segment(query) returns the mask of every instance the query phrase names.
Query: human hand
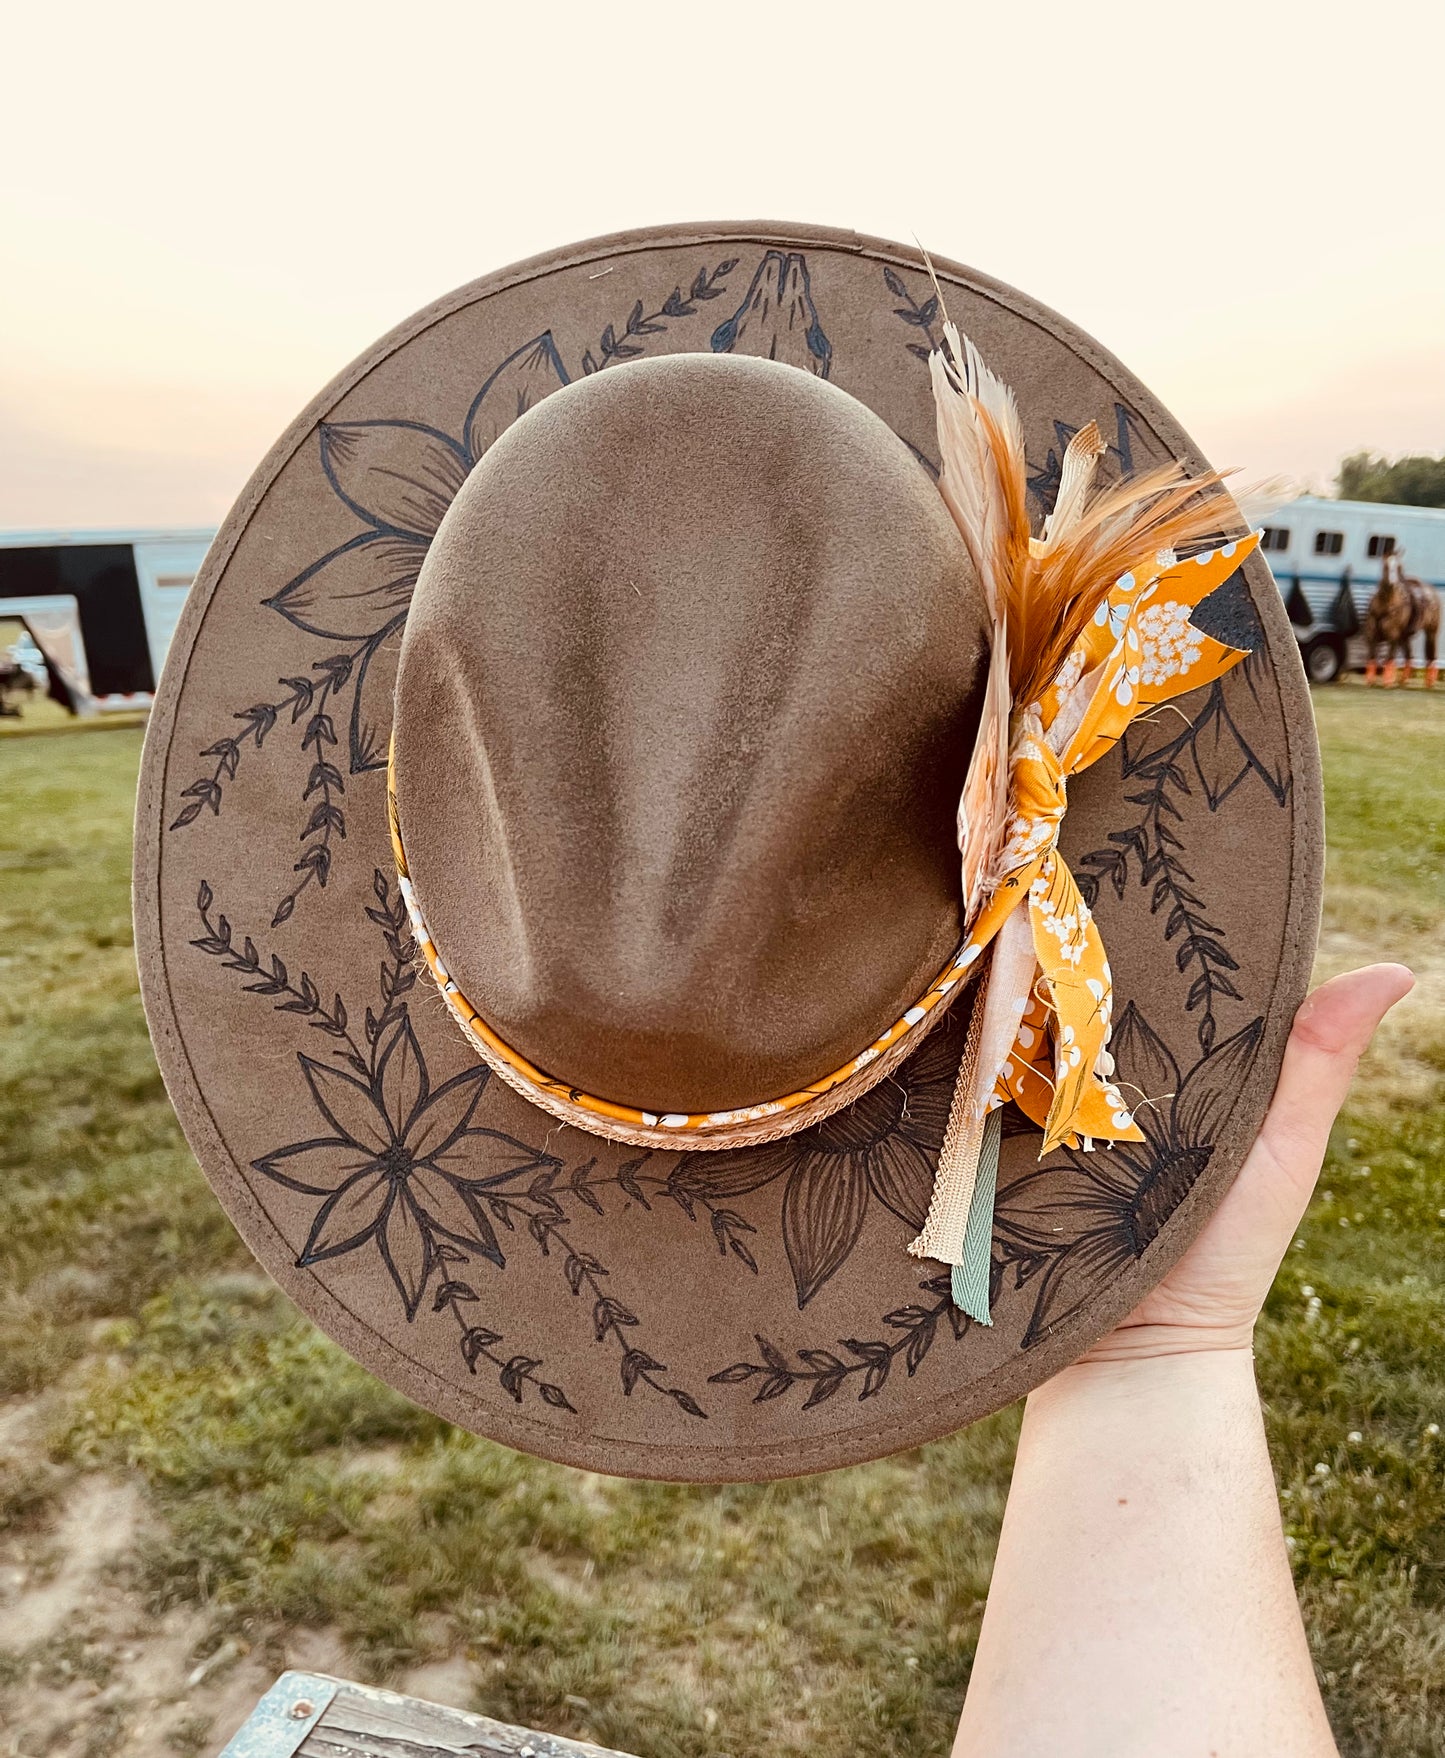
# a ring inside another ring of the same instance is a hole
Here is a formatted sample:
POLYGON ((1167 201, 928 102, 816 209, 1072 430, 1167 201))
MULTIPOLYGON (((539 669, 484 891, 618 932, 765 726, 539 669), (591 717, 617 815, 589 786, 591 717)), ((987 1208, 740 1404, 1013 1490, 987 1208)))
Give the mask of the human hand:
POLYGON ((1212 1350, 1248 1350, 1257 1316, 1317 1182, 1331 1126, 1342 1104, 1359 1059, 1385 1013, 1413 988, 1413 974, 1401 964, 1377 964, 1333 978, 1308 997, 1297 1013, 1268 1115, 1236 1181, 1187 1253, 1126 1319, 1081 1359, 1088 1364, 1212 1350))
POLYGON ((1414 978, 1399 965, 1377 965, 1333 979, 1310 996, 1297 1013, 1267 1117, 1232 1187, 1179 1263, 1110 1336, 1028 1396, 1008 1506, 955 1754, 1121 1757, 1190 1750, 1281 1758, 1333 1758, 1336 1754, 1294 1594, 1249 1345, 1257 1315, 1318 1178, 1329 1132, 1362 1052, 1386 1011, 1409 991, 1414 978), (1019 1691, 1020 1655, 1027 1655, 1029 1690, 1019 1691))

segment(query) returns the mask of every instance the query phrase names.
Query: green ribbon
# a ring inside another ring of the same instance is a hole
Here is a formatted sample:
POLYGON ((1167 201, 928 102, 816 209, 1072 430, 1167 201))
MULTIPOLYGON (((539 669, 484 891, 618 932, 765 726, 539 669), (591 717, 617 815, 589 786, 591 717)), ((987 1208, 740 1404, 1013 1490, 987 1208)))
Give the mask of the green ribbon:
POLYGON ((955 1306, 982 1325, 991 1326, 990 1293, 993 1226, 1001 1134, 1002 1111, 1000 1107, 988 1112, 979 1154, 975 1186, 970 1204, 963 1245, 963 1261, 952 1268, 952 1296, 955 1306))

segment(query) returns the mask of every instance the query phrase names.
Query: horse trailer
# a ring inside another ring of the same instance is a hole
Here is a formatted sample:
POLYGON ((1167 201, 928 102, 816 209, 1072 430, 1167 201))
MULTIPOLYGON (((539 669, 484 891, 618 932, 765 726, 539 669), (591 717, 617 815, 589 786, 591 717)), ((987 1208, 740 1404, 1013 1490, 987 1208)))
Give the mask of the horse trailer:
MULTIPOLYGON (((1405 570, 1445 596, 1445 510, 1302 496, 1274 511, 1266 520, 1262 548, 1287 606, 1309 677, 1316 683, 1330 682, 1346 669, 1363 669, 1367 658, 1361 634, 1369 601, 1381 581, 1387 556, 1401 554, 1405 570)), ((1419 664, 1423 652, 1414 650, 1411 657, 1419 664)))
POLYGON ((0 533, 0 621, 20 621, 45 656, 53 695, 80 714, 149 704, 183 603, 214 533, 208 529, 69 532, 43 531, 0 533))
MULTIPOLYGON (((186 594, 215 533, 209 529, 46 532, 0 532, 0 621, 20 621, 45 656, 53 693, 79 713, 147 704, 152 696, 186 594)), ((1445 510, 1301 496, 1270 514, 1261 546, 1287 606, 1310 680, 1321 684, 1366 663, 1361 632, 1367 607, 1391 554, 1402 553, 1406 570, 1445 596, 1445 510)))

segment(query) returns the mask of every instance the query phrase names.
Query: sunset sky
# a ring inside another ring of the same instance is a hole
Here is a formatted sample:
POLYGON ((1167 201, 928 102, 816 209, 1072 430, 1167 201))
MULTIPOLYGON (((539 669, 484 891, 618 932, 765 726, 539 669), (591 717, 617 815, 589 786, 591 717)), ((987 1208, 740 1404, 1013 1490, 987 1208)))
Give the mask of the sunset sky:
POLYGON ((961 6, 819 0, 811 4, 448 4, 248 0, 246 7, 107 3, 28 8, 6 26, 7 95, 0 117, 0 528, 214 524, 286 421, 351 357, 412 310, 476 274, 570 239, 657 221, 734 217, 814 220, 925 243, 1028 291, 1090 330, 1150 384, 1214 460, 1328 489, 1343 452, 1445 451, 1445 213, 1440 187, 1445 46, 1440 5, 1279 1, 961 6))

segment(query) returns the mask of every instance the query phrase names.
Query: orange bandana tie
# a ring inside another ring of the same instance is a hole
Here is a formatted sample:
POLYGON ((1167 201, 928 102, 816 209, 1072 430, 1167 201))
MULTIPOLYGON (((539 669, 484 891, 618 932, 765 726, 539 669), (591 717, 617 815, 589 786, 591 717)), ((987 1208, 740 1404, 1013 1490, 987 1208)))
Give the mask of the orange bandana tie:
POLYGON ((1028 710, 1015 739, 1011 765, 1014 811, 1007 850, 1016 860, 980 916, 969 942, 992 940, 1010 914, 1027 900, 1034 952, 1047 1000, 1030 984, 1030 1005, 1018 1024, 1008 1059, 997 1069, 994 1103, 1011 1097, 1046 1133, 1041 1153, 1086 1139, 1143 1140, 1100 1059, 1108 1041, 1113 979, 1097 924, 1057 846, 1069 780, 1108 753, 1139 714, 1217 679, 1247 655, 1208 636, 1190 621, 1191 611, 1241 564, 1258 542, 1254 535, 1174 565, 1143 583, 1127 574, 1117 583, 1037 711, 1028 710))
MULTIPOLYGON (((1113 1003, 1112 973, 1096 920, 1056 844, 1067 806, 1067 782, 1111 750, 1137 716, 1220 677, 1247 655, 1208 636, 1190 621, 1193 609, 1237 569, 1259 540, 1255 534, 1179 562, 1164 556, 1156 572, 1126 573, 1117 581, 1042 699, 1016 715, 1009 759, 1010 813, 1000 879, 969 930, 965 957, 995 947, 986 990, 975 1002, 983 1016, 976 1051, 960 1072, 960 1092, 940 1158, 932 1204, 924 1228, 908 1250, 958 1266, 988 1248, 992 1217, 974 1203, 983 1114, 1013 1099, 1044 1134, 1040 1157, 1058 1147, 1144 1139, 1114 1080, 1108 1045, 1113 1003)), ((971 1299, 965 1308, 987 1323, 986 1274, 983 1299, 971 1299)))

